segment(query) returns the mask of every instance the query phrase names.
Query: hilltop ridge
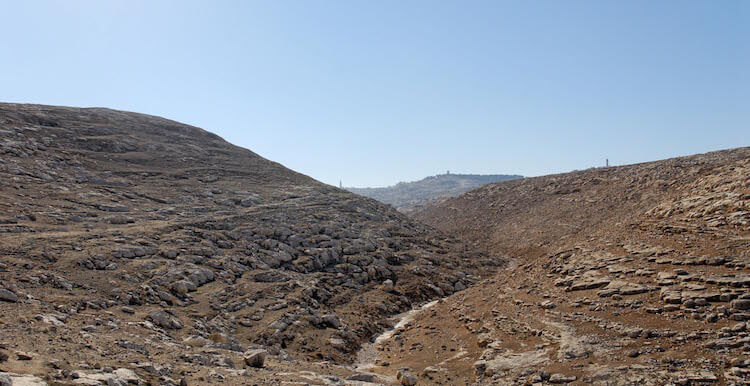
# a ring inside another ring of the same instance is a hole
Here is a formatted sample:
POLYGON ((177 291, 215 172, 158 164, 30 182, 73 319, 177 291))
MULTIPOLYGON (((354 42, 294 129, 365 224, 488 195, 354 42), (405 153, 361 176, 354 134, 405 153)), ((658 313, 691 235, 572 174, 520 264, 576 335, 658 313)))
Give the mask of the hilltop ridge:
POLYGON ((345 189, 357 194, 372 198, 394 206, 397 210, 408 213, 428 204, 459 195, 474 188, 490 183, 522 178, 520 175, 490 175, 468 174, 455 174, 449 173, 431 176, 418 181, 402 182, 392 186, 375 188, 359 188, 349 187, 345 189))

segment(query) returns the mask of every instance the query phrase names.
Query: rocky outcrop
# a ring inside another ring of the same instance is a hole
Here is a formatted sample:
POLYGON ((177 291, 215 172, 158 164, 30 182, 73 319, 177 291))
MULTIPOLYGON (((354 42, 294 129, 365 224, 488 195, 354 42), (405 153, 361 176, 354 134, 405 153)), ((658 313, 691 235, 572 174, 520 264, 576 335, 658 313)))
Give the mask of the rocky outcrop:
MULTIPOLYGON (((106 383, 110 373, 103 370, 126 363, 150 364, 131 368, 146 384, 179 384, 183 376, 190 385, 219 382, 244 383, 249 378, 260 384, 299 380, 293 375, 273 375, 315 368, 320 361, 347 363, 362 343, 389 326, 388 317, 411 308, 412 304, 461 291, 504 263, 501 258, 492 257, 406 217, 389 206, 328 186, 231 144, 202 129, 155 117, 104 109, 81 109, 32 105, 0 104, 0 324, 4 327, 0 345, 33 354, 34 368, 61 383, 94 378, 106 383), (258 349, 267 352, 262 369, 243 369, 244 351, 258 349)), ((29 369, 10 355, 7 370, 29 369)))
MULTIPOLYGON (((742 148, 616 168, 602 168, 488 185, 421 211, 414 216, 438 228, 483 247, 490 253, 511 255, 511 269, 447 299, 438 317, 415 321, 420 328, 403 333, 399 344, 385 346, 383 359, 393 366, 406 366, 408 356, 421 356, 421 343, 449 374, 469 371, 467 363, 473 363, 474 382, 492 384, 564 383, 599 384, 745 384, 749 381, 746 361, 750 352, 746 323, 750 318, 750 255, 748 248, 750 228, 745 220, 750 194, 750 149, 742 148), (469 331, 458 343, 444 338, 445 331, 463 331, 469 331), (442 354, 444 347, 465 353, 460 362, 442 354)), ((447 382, 447 378, 434 376, 436 380, 447 382)))

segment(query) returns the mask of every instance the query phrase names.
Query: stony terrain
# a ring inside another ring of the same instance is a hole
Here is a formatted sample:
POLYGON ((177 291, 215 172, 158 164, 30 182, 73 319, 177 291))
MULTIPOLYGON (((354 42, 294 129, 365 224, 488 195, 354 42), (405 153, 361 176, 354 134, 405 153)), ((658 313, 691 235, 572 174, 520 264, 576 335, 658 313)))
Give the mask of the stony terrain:
POLYGON ((639 384, 648 385, 749 384, 750 374, 750 147, 648 163, 495 183, 421 209, 411 220, 387 205, 320 183, 227 142, 204 130, 156 117, 110 110, 0 104, 0 385, 250 384, 267 385, 338 384, 464 385, 507 384, 639 384))
POLYGON ((355 371, 353 363, 362 344, 393 323, 389 318, 426 301, 464 290, 504 262, 406 217, 389 206, 320 183, 227 142, 204 130, 156 117, 103 109, 85 109, 0 103, 0 384, 183 384, 312 384, 373 382, 396 382, 398 369, 380 370, 381 377, 355 371))
POLYGON ((401 182, 393 186, 376 188, 345 188, 351 192, 375 199, 393 206, 401 212, 408 213, 419 209, 426 205, 436 203, 448 198, 454 197, 483 185, 491 183, 523 178, 519 175, 487 175, 465 174, 446 174, 431 176, 418 181, 408 182, 401 182))
POLYGON ((457 384, 638 384, 649 385, 748 384, 750 378, 750 147, 655 162, 533 178, 488 185, 415 214, 417 218, 493 253, 512 258, 507 269, 473 287, 445 299, 415 315, 379 347, 379 359, 372 371, 385 373, 392 367, 409 367, 424 383, 457 384))

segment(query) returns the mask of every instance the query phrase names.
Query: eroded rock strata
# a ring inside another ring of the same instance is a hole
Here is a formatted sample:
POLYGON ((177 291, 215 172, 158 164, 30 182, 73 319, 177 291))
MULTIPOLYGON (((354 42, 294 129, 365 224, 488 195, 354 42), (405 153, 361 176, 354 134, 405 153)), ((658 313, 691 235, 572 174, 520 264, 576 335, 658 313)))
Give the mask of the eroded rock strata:
POLYGON ((391 325, 388 318, 424 301, 449 295, 470 285, 502 263, 402 215, 386 205, 328 186, 231 144, 204 130, 153 116, 102 109, 85 109, 29 105, 0 104, 0 345, 0 373, 19 382, 24 376, 59 384, 200 384, 224 382, 235 384, 334 379, 352 376, 349 366, 361 343, 391 325))
POLYGON ((392 366, 408 366, 425 373, 425 380, 437 383, 524 384, 570 383, 575 384, 747 384, 750 371, 750 325, 750 148, 738 149, 614 168, 604 168, 489 185, 420 212, 417 218, 494 253, 509 255, 512 262, 508 269, 470 289, 450 297, 400 333, 400 339, 384 347, 384 359, 392 366))

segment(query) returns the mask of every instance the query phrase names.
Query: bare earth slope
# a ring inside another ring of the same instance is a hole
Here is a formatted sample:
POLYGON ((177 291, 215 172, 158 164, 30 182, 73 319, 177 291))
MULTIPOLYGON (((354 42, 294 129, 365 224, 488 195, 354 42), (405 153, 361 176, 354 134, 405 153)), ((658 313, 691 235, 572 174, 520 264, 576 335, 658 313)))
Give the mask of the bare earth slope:
POLYGON ((204 130, 153 116, 102 109, 85 109, 29 105, 0 104, 0 365, 0 372, 34 375, 59 384, 188 383, 271 384, 288 381, 323 383, 353 374, 348 365, 361 343, 389 325, 388 316, 410 309, 413 304, 464 289, 500 263, 402 215, 386 205, 320 183, 227 142, 204 130), (265 369, 248 368, 242 358, 254 347, 268 351, 265 369))
POLYGON ((597 169, 488 185, 415 214, 418 219, 497 254, 506 254, 513 259, 508 269, 468 290, 452 296, 421 313, 381 347, 381 359, 396 367, 407 366, 423 374, 425 382, 452 384, 594 383, 599 384, 743 384, 748 383, 750 342, 747 322, 750 314, 750 148, 737 149, 621 167, 597 169))

